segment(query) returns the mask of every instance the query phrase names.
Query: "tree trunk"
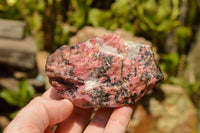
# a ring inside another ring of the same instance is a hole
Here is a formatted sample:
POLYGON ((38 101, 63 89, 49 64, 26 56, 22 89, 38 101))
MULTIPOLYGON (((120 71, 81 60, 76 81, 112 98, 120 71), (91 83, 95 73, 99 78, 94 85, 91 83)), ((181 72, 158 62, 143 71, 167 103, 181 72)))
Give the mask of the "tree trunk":
POLYGON ((56 9, 56 0, 52 0, 54 1, 51 3, 48 2, 48 0, 45 0, 45 9, 43 17, 43 31, 44 33, 42 50, 47 50, 45 51, 53 52, 55 48, 54 43, 54 37, 56 25, 56 18, 57 14, 56 9))
POLYGON ((70 0, 61 0, 61 9, 62 21, 65 22, 67 21, 67 12, 69 8, 70 2, 70 0))

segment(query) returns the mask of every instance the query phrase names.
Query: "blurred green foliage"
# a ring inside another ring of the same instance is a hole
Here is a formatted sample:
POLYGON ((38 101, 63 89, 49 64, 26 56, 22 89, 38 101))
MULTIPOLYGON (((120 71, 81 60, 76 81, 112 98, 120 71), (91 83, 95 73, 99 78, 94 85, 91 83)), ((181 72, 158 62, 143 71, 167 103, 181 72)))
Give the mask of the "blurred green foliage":
POLYGON ((107 11, 99 9, 94 8, 90 10, 89 15, 89 24, 90 24, 94 26, 100 26, 104 27, 108 29, 114 30, 118 28, 123 28, 133 33, 141 32, 141 30, 148 34, 152 39, 162 37, 171 30, 179 24, 177 18, 180 13, 179 2, 179 0, 148 0, 144 1, 138 0, 133 1, 131 0, 117 0, 111 5, 111 9, 107 11), (139 29, 137 28, 139 25, 139 29))
MULTIPOLYGON (((86 25, 91 25, 97 27, 103 27, 107 29, 114 30, 120 28, 122 28, 136 35, 139 34, 144 34, 152 40, 154 45, 164 45, 157 42, 166 35, 166 34, 174 28, 180 24, 177 18, 181 14, 180 4, 179 0, 122 0, 115 0, 110 6, 109 10, 91 7, 95 0, 70 0, 69 4, 69 8, 66 12, 67 18, 66 22, 62 22, 60 17, 63 15, 60 11, 62 9, 57 9, 57 20, 55 31, 55 42, 56 48, 64 44, 68 44, 69 37, 73 34, 70 30, 66 28, 65 23, 66 23, 79 29, 86 25)), ((43 36, 36 34, 41 34, 42 27, 42 23, 43 15, 46 9, 44 0, 6 0, 0 3, 0 14, 2 18, 15 19, 22 19, 26 20, 29 25, 29 30, 33 35, 37 36, 37 42, 42 44, 43 40, 38 38, 43 36)), ((56 0, 56 8, 62 8, 63 0, 56 0)), ((47 0, 49 4, 54 0, 47 0)), ((187 3, 188 0, 184 0, 183 3, 187 3)), ((41 46, 41 44, 38 44, 38 50, 41 46)), ((193 18, 194 14, 189 18, 193 18)))
MULTIPOLYGON (((178 22, 177 18, 180 13, 179 2, 179 0, 145 0, 139 1, 141 0, 136 0, 135 3, 136 7, 133 10, 139 20, 139 24, 142 30, 144 31, 151 37, 155 40, 155 38, 159 38, 164 36, 165 35, 175 27, 178 26, 179 22, 178 22)), ((155 43, 157 42, 152 42, 155 43)))
POLYGON ((99 26, 103 27, 107 29, 114 30, 118 28, 123 28, 127 30, 128 31, 133 32, 133 26, 134 14, 132 14, 132 11, 135 5, 134 4, 131 0, 116 0, 111 6, 110 10, 103 10, 95 8, 92 8, 89 13, 89 18, 88 22, 93 26, 99 27, 97 26, 99 26))
POLYGON ((61 25, 57 25, 55 31, 55 43, 56 47, 60 47, 61 46, 69 43, 70 31, 69 26, 64 24, 59 24, 61 25))
POLYGON ((163 72, 167 73, 169 75, 175 75, 177 71, 178 67, 177 69, 179 62, 179 57, 178 53, 171 53, 169 54, 160 54, 160 66, 163 72))
POLYGON ((199 83, 195 82, 196 83, 190 83, 183 78, 179 78, 172 76, 168 78, 166 82, 170 83, 171 84, 180 86, 185 89, 185 90, 189 96, 191 96, 195 94, 199 89, 200 86, 199 83))
POLYGON ((22 12, 20 6, 21 8, 22 3, 21 1, 13 0, 1 0, 0 3, 0 14, 1 18, 12 19, 17 20, 21 20, 23 19, 22 12))
POLYGON ((180 27, 176 30, 175 35, 175 42, 179 47, 180 51, 185 53, 186 49, 186 46, 190 44, 192 37, 192 33, 191 28, 182 26, 183 27, 180 27))
POLYGON ((190 44, 192 36, 192 32, 190 28, 189 27, 185 27, 183 26, 181 27, 180 27, 176 30, 175 35, 175 43, 178 45, 180 53, 180 57, 178 71, 177 76, 180 77, 181 77, 185 66, 186 54, 185 55, 187 47, 190 44))
MULTIPOLYGON (((11 105, 17 106, 20 109, 24 107, 35 95, 35 91, 33 87, 32 86, 28 84, 27 80, 23 80, 19 82, 19 90, 15 91, 8 89, 7 88, 0 91, 0 97, 5 100, 5 101, 11 105)), ((15 111, 9 114, 10 119, 13 119, 16 115, 18 113, 18 109, 17 111, 15 111)))
POLYGON ((93 0, 71 0, 71 3, 74 10, 70 11, 70 14, 68 22, 71 24, 72 24, 77 27, 80 28, 87 24, 88 14, 90 7, 91 3, 92 5, 93 0))
POLYGON ((110 23, 110 19, 112 15, 113 14, 109 11, 106 11, 95 8, 91 9, 90 11, 88 21, 90 22, 88 23, 96 27, 104 27, 108 29, 112 29, 112 24, 110 24, 111 22, 110 23))
POLYGON ((24 107, 34 96, 35 95, 35 91, 33 87, 32 86, 28 84, 27 80, 23 80, 19 82, 19 90, 15 91, 7 89, 4 89, 0 91, 0 97, 2 98, 10 104, 16 106, 20 108, 24 107))
POLYGON ((44 8, 44 2, 43 2, 40 0, 2 0, 4 1, 0 1, 0 17, 2 18, 16 20, 23 20, 27 19, 24 17, 27 17, 28 23, 29 23, 32 30, 37 29, 41 26, 41 23, 42 15, 44 8))

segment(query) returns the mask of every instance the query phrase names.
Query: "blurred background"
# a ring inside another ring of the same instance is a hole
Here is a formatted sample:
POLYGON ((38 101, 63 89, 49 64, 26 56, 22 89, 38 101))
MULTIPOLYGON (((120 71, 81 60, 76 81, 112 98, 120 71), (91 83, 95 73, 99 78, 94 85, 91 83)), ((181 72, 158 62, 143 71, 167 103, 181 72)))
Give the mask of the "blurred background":
POLYGON ((100 35, 107 35, 113 33, 121 34, 125 39, 152 45, 153 49, 156 54, 156 57, 165 76, 165 80, 146 95, 143 99, 139 101, 135 112, 128 126, 127 133, 200 133, 200 36, 200 0, 104 0, 106 1, 98 0, 0 0, 0 133, 5 127, 14 117, 19 109, 26 105, 34 97, 40 95, 50 86, 44 72, 46 60, 46 57, 62 45, 68 45, 85 41, 90 38, 100 35))

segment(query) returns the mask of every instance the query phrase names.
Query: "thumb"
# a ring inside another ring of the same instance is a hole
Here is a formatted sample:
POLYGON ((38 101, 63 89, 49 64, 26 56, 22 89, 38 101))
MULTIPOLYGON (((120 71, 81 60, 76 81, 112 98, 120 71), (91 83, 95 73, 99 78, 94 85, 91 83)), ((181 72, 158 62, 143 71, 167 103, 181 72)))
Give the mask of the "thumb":
POLYGON ((8 126, 5 130, 5 133, 13 132, 17 133, 22 132, 27 132, 31 133, 40 132, 44 132, 44 131, 48 126, 49 125, 53 125, 62 121, 65 119, 72 113, 73 109, 73 104, 69 101, 65 99, 61 100, 57 100, 47 99, 43 97, 36 97, 25 107, 21 110, 15 118, 8 126))
POLYGON ((57 100, 47 99, 42 97, 38 97, 34 99, 33 100, 30 104, 30 106, 34 107, 35 112, 36 110, 36 115, 40 116, 39 117, 39 119, 44 118, 45 118, 45 122, 49 122, 46 124, 51 125, 52 125, 62 121, 65 119, 72 113, 73 109, 73 105, 70 101, 66 99, 61 100, 57 100))

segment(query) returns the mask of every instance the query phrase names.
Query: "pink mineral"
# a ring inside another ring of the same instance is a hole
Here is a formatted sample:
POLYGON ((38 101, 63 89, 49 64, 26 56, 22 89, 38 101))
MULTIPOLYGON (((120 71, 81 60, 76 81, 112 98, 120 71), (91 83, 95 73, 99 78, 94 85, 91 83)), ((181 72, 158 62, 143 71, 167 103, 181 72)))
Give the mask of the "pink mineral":
POLYGON ((59 95, 70 100, 74 105, 81 107, 116 107, 120 106, 133 104, 137 101, 146 93, 150 90, 153 86, 164 78, 162 73, 154 57, 154 54, 150 45, 136 43, 129 41, 124 41, 119 34, 113 34, 108 36, 96 37, 85 42, 69 46, 65 45, 61 47, 57 50, 52 55, 48 57, 46 65, 46 73, 49 78, 50 84, 57 90, 59 95))

